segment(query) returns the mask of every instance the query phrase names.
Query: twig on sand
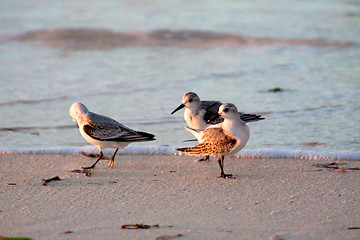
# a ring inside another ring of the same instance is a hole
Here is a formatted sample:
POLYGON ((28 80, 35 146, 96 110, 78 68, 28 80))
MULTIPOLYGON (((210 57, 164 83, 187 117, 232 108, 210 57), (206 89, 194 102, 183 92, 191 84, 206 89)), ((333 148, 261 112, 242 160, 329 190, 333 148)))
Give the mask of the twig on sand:
POLYGON ((46 184, 52 181, 58 181, 62 180, 58 177, 60 176, 55 176, 55 177, 48 179, 42 179, 42 185, 44 186, 48 185, 46 184))

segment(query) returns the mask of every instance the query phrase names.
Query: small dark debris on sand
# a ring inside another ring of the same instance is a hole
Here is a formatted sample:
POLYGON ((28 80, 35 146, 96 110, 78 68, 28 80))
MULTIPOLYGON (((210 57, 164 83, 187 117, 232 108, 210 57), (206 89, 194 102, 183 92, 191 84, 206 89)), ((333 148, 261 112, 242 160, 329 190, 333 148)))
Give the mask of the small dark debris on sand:
POLYGON ((75 170, 71 170, 70 172, 79 173, 84 173, 84 176, 89 177, 90 177, 92 173, 91 169, 73 169, 75 170))
POLYGON ((136 224, 133 224, 135 225, 128 224, 130 225, 124 225, 123 224, 122 229, 146 229, 155 228, 159 228, 159 224, 153 225, 136 224))
POLYGON ((352 230, 360 230, 360 227, 350 227, 347 229, 352 230))
POLYGON ((333 171, 335 169, 338 171, 336 172, 345 173, 346 171, 347 170, 360 170, 360 168, 358 167, 339 167, 339 165, 347 165, 346 163, 342 163, 330 162, 332 163, 318 164, 313 164, 312 167, 324 168, 328 170, 329 171, 333 171))
POLYGON ((60 181, 61 180, 59 176, 55 176, 55 177, 48 179, 42 179, 42 185, 44 186, 48 185, 46 184, 52 181, 60 181))
POLYGON ((67 231, 59 233, 59 235, 62 235, 74 233, 73 231, 67 231))
POLYGON ((176 235, 166 235, 157 237, 156 240, 166 240, 175 239, 175 238, 183 236, 182 234, 178 234, 176 235))

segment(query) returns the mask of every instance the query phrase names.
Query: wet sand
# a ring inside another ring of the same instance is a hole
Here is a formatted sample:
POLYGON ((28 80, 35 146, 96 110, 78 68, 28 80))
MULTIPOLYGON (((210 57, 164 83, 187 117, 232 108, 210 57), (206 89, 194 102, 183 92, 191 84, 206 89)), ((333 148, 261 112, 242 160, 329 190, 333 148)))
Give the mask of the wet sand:
POLYGON ((332 162, 326 161, 291 159, 243 159, 232 157, 225 159, 225 172, 234 174, 235 179, 218 179, 220 172, 216 159, 212 158, 210 162, 194 162, 198 157, 151 155, 117 155, 114 168, 107 168, 107 161, 100 162, 90 177, 67 171, 92 164, 94 160, 78 155, 42 154, 2 154, 1 158, 0 175, 0 236, 14 237, 25 236, 34 239, 156 239, 162 236, 180 236, 174 239, 357 239, 360 235, 360 224, 359 187, 360 171, 347 169, 360 167, 360 161, 337 161, 339 169, 327 169, 311 165, 332 162), (123 225, 140 223, 150 225, 158 224, 159 228, 131 230, 122 229, 123 225), (43 187, 41 179, 58 176, 63 180, 51 182, 43 187))

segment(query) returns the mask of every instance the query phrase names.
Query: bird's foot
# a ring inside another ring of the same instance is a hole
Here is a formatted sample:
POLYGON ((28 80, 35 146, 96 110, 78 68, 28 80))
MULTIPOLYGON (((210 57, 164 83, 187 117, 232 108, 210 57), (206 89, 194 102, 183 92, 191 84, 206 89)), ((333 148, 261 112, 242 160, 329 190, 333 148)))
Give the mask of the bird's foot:
POLYGON ((88 167, 80 167, 85 170, 94 169, 95 166, 92 166, 88 167))
POLYGON ((86 169, 78 170, 80 169, 76 169, 69 172, 82 173, 87 177, 90 177, 92 173, 91 169, 86 169))
POLYGON ((206 161, 210 161, 210 156, 208 155, 204 157, 196 161, 199 161, 197 162, 206 161))
POLYGON ((220 174, 222 175, 217 178, 224 178, 224 179, 228 178, 235 179, 235 177, 231 174, 220 174))
POLYGON ((107 166, 108 167, 113 167, 114 165, 114 160, 112 158, 107 166))

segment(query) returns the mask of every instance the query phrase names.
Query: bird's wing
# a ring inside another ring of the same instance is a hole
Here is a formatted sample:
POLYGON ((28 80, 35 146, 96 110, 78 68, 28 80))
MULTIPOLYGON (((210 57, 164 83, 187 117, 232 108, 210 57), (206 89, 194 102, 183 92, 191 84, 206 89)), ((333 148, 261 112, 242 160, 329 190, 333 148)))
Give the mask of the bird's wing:
POLYGON ((118 141, 123 142, 144 141, 148 141, 155 140, 154 135, 149 133, 142 132, 133 130, 127 127, 108 117, 100 115, 94 114, 89 115, 87 122, 83 127, 84 132, 94 139, 102 141, 118 141))
POLYGON ((222 104, 221 102, 217 101, 202 101, 200 106, 200 110, 204 109, 205 111, 205 113, 204 118, 206 122, 211 124, 215 124, 219 123, 223 121, 223 118, 220 118, 220 115, 218 114, 219 108, 222 104), (216 120, 213 120, 214 119, 216 120))
POLYGON ((226 141, 230 136, 225 133, 224 130, 220 127, 214 126, 210 126, 212 127, 207 128, 202 131, 203 133, 202 139, 205 141, 212 142, 219 142, 226 141))
POLYGON ((221 154, 225 152, 230 152, 230 151, 235 145, 237 141, 236 139, 229 135, 225 134, 222 128, 216 127, 212 127, 206 129, 202 131, 204 134, 202 139, 204 140, 203 142, 193 147, 180 148, 176 150, 180 151, 187 152, 191 154, 200 154, 217 155, 221 154))
MULTIPOLYGON (((250 114, 239 112, 239 115, 240 119, 246 123, 251 122, 258 121, 266 119, 264 118, 260 115, 254 114, 250 114)), ((224 119, 221 115, 217 114, 218 115, 214 115, 213 119, 207 120, 207 123, 212 124, 218 124, 224 121, 224 119)))
POLYGON ((249 122, 257 121, 265 119, 265 117, 264 119, 261 115, 253 114, 248 114, 240 112, 239 113, 240 119, 246 123, 249 122))

